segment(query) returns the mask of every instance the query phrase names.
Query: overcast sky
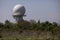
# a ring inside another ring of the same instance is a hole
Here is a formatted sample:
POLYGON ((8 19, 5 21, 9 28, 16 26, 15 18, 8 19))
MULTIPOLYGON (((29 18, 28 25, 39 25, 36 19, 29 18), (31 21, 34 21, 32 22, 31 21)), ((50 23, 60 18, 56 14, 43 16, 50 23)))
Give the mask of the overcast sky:
POLYGON ((24 5, 26 10, 25 14, 28 16, 24 17, 24 20, 29 20, 33 19, 37 21, 40 19, 41 22, 47 21, 54 22, 59 22, 60 18, 60 1, 58 0, 0 0, 0 22, 5 22, 3 21, 8 20, 12 22, 15 22, 15 20, 12 15, 13 13, 13 8, 16 4, 20 4, 24 5))

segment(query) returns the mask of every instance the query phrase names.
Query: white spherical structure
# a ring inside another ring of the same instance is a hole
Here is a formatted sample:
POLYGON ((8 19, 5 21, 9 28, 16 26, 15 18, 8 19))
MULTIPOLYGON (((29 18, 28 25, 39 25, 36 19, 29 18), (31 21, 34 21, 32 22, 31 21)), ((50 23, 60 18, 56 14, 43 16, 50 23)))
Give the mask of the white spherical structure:
POLYGON ((14 6, 13 11, 13 16, 16 20, 17 21, 22 21, 23 20, 23 16, 26 16, 24 15, 25 13, 25 7, 23 5, 17 4, 18 5, 14 6))
POLYGON ((18 5, 14 6, 13 11, 14 14, 12 15, 24 15, 25 11, 25 7, 23 5, 17 4, 18 5))

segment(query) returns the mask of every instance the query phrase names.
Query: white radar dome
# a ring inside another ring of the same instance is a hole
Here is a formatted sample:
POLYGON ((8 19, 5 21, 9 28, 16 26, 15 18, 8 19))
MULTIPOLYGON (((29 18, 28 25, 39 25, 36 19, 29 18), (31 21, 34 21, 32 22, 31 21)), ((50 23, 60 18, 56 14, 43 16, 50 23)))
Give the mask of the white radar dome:
POLYGON ((14 6, 13 11, 14 14, 12 14, 17 16, 20 15, 24 15, 25 11, 25 7, 23 5, 17 4, 18 5, 14 6))

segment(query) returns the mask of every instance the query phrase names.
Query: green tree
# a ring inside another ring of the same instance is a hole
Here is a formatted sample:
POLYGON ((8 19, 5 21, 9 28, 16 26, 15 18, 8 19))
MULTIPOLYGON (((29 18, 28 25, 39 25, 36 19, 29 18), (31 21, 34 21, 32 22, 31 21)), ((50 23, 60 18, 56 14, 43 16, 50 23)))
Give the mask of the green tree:
POLYGON ((40 20, 39 19, 37 23, 40 24, 40 20))
POLYGON ((4 24, 2 23, 0 23, 0 28, 4 27, 4 24))
POLYGON ((5 22, 4 29, 9 30, 13 29, 12 28, 12 24, 13 25, 10 21, 6 20, 5 22))
POLYGON ((53 25, 56 27, 59 25, 55 22, 53 22, 53 25))

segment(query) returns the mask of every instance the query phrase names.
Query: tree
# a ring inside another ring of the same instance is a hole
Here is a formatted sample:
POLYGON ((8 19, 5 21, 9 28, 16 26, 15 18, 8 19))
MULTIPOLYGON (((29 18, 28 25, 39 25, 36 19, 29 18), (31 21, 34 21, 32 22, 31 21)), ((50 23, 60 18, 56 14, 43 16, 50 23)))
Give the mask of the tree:
POLYGON ((0 23, 0 28, 4 27, 4 24, 2 23, 0 23))
POLYGON ((12 29, 12 25, 13 25, 10 21, 6 20, 4 25, 4 29, 7 30, 11 30, 12 29))
POLYGON ((40 20, 39 19, 37 23, 40 24, 40 20))
POLYGON ((6 24, 10 23, 10 21, 8 20, 6 20, 5 23, 6 24))
POLYGON ((53 25, 56 27, 59 25, 55 22, 53 22, 53 25))

